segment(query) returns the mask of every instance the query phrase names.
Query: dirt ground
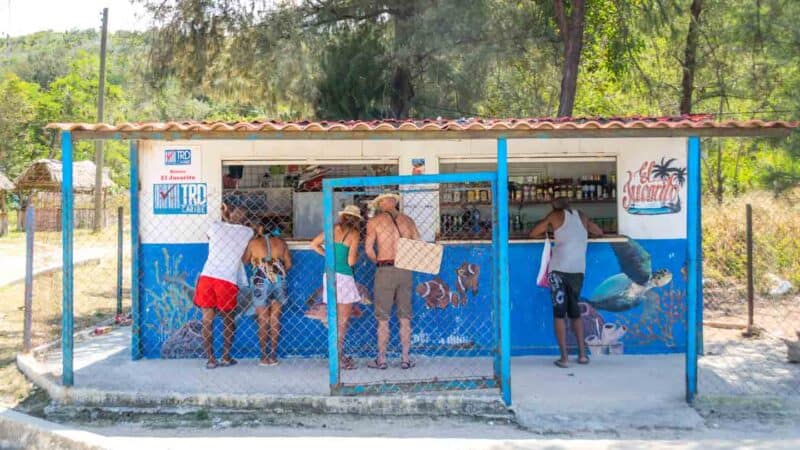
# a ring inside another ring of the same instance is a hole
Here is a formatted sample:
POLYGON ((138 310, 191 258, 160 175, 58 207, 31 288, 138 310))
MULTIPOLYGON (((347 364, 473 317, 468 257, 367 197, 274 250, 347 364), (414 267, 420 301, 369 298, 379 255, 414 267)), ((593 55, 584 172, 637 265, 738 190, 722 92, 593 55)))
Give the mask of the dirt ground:
MULTIPOLYGON (((757 332, 753 339, 766 338, 797 340, 797 332, 800 332, 800 295, 796 294, 779 297, 757 296, 754 301, 754 323, 757 332)), ((732 329, 709 325, 708 323, 746 325, 748 320, 747 304, 745 299, 728 299, 723 301, 713 297, 705 301, 704 320, 704 342, 709 343, 748 339, 742 336, 742 329, 732 329)))

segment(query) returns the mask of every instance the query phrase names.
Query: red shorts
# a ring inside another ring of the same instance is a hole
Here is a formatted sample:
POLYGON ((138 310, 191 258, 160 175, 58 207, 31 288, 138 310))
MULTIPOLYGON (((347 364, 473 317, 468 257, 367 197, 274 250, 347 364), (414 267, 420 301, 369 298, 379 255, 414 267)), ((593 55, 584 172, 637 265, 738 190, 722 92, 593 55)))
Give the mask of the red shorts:
POLYGON ((194 304, 201 308, 215 308, 220 311, 227 312, 231 311, 237 306, 237 301, 238 287, 234 284, 227 281, 205 276, 200 276, 197 283, 194 299, 194 304))

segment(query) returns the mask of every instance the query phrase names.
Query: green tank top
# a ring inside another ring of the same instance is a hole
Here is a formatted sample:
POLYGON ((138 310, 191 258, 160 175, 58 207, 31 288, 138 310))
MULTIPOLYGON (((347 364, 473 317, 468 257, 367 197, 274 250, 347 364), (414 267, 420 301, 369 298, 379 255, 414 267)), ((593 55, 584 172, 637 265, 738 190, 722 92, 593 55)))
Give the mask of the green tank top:
POLYGON ((335 242, 334 246, 335 258, 335 272, 339 274, 353 276, 353 271, 348 262, 349 250, 350 247, 343 243, 347 236, 346 232, 342 239, 342 242, 335 242))

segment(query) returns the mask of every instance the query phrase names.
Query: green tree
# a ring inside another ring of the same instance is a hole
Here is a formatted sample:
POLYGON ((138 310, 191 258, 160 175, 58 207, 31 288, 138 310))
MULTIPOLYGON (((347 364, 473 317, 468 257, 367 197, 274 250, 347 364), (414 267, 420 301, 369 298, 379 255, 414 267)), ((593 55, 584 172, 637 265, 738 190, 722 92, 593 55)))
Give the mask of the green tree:
POLYGON ((36 84, 24 81, 15 75, 7 74, 0 82, 0 98, 4 98, 0 105, 0 170, 14 177, 19 174, 28 162, 43 156, 35 135, 30 128, 30 124, 36 122, 40 98, 42 94, 36 84))
POLYGON ((387 117, 386 94, 388 86, 387 54, 378 34, 368 26, 362 26, 354 30, 348 30, 339 32, 336 40, 324 50, 321 61, 321 75, 318 85, 318 96, 315 103, 316 115, 322 119, 360 119, 387 117))

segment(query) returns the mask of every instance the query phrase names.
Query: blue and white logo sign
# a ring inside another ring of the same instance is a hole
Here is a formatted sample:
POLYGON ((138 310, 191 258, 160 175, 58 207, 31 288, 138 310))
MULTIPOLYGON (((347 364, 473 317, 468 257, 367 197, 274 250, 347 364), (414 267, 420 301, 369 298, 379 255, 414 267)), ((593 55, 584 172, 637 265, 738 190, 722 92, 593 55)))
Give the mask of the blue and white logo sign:
POLYGON ((207 214, 207 183, 180 183, 178 184, 154 184, 153 195, 153 214, 159 215, 207 214))
POLYGON ((174 165, 191 165, 192 161, 192 149, 168 149, 164 151, 164 157, 165 165, 169 166, 174 165))

